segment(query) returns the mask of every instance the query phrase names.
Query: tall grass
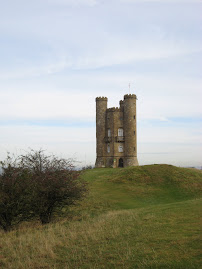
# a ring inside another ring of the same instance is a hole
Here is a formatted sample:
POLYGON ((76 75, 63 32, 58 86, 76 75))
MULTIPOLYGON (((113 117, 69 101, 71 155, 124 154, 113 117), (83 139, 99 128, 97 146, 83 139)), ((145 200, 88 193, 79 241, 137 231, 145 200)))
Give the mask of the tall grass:
POLYGON ((108 169, 94 169, 90 171, 86 171, 84 175, 90 184, 90 190, 89 197, 78 206, 67 213, 68 218, 64 218, 59 222, 44 226, 34 223, 28 224, 6 234, 0 231, 0 268, 12 269, 29 268, 135 268, 179 268, 184 269, 201 268, 200 251, 200 216, 201 200, 198 191, 198 183, 201 179, 195 171, 191 172, 184 170, 177 176, 175 170, 173 178, 167 177, 167 169, 164 177, 162 168, 146 167, 144 171, 139 171, 131 169, 108 169), (138 177, 135 173, 142 174, 144 184, 138 177), (179 197, 180 189, 183 194, 179 197), (187 183, 185 177, 188 172, 187 183), (138 192, 135 188, 137 185, 138 192))
POLYGON ((200 252, 199 229, 200 222, 198 217, 201 200, 190 201, 158 206, 135 210, 126 210, 109 212, 91 220, 71 223, 64 222, 47 226, 11 232, 9 235, 5 234, 1 234, 1 267, 4 268, 109 268, 200 268, 200 261, 199 256, 200 252))

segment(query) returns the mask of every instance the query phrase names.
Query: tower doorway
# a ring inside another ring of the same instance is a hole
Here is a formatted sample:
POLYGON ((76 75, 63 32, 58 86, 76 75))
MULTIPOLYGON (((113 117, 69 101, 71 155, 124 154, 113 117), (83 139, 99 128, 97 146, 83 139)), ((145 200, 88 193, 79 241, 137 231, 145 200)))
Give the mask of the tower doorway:
POLYGON ((119 161, 118 167, 123 167, 123 158, 120 158, 119 161))

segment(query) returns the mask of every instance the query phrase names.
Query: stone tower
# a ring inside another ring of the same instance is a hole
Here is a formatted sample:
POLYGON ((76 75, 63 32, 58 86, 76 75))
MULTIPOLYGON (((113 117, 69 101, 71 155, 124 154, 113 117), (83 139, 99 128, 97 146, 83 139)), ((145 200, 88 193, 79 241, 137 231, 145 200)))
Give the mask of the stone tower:
POLYGON ((120 101, 120 107, 107 108, 107 97, 96 97, 96 141, 97 145, 96 151, 97 155, 95 167, 119 167, 136 166, 138 165, 137 154, 137 141, 136 118, 136 99, 137 99, 135 94, 126 94, 123 101, 120 101))

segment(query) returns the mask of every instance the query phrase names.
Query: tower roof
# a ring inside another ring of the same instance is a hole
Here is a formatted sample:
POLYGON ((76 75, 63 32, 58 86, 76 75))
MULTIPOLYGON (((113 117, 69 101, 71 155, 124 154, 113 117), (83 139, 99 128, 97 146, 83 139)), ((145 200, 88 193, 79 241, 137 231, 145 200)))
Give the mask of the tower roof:
POLYGON ((96 97, 96 101, 107 101, 109 99, 106 97, 96 97))
POLYGON ((137 99, 136 95, 134 94, 128 94, 124 95, 124 100, 127 99, 132 98, 137 99))

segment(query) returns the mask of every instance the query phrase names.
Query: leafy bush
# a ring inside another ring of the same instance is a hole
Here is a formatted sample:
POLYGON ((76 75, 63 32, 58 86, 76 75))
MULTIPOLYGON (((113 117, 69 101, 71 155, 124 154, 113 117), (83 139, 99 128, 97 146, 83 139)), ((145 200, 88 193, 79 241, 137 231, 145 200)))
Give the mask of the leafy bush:
POLYGON ((33 151, 21 157, 21 163, 23 167, 29 171, 32 175, 32 179, 34 186, 34 194, 33 209, 36 215, 38 215, 43 225, 44 224, 50 222, 52 214, 55 209, 60 209, 66 206, 74 204, 76 200, 81 199, 86 191, 86 183, 78 179, 80 173, 73 170, 73 161, 59 158, 53 155, 51 156, 46 156, 42 150, 37 151, 33 151))
POLYGON ((22 169, 16 161, 8 155, 7 159, 3 162, 1 162, 2 172, 0 176, 0 227, 6 231, 10 230, 12 226, 22 221, 30 218, 32 214, 31 211, 31 199, 30 192, 32 180, 31 182, 31 176, 28 170, 22 169))
POLYGON ((84 196, 87 190, 86 183, 79 178, 79 172, 74 170, 73 161, 59 158, 53 155, 49 156, 45 155, 43 150, 36 151, 32 150, 24 155, 19 156, 18 158, 14 160, 8 156, 7 160, 1 163, 3 172, 0 176, 0 227, 7 231, 14 225, 24 220, 28 220, 34 216, 38 216, 42 224, 49 223, 52 215, 54 211, 73 204, 84 196))

